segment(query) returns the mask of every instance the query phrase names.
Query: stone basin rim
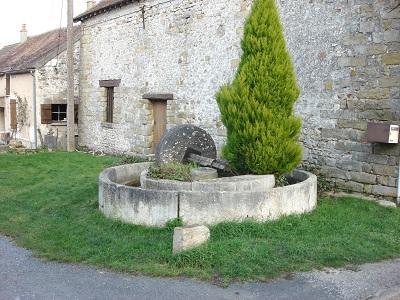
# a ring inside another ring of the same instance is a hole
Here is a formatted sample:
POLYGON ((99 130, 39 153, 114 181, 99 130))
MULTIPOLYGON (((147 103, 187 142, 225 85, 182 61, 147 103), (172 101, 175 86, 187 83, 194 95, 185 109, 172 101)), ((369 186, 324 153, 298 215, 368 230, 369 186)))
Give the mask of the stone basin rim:
POLYGON ((139 183, 141 174, 150 167, 151 163, 136 163, 138 164, 123 165, 106 169, 99 175, 99 208, 107 217, 129 223, 139 225, 162 227, 170 220, 180 217, 186 225, 212 225, 227 221, 240 221, 250 218, 260 222, 279 218, 284 215, 299 214, 312 211, 317 206, 317 178, 314 174, 301 170, 295 170, 292 177, 299 182, 283 187, 276 187, 262 191, 182 191, 149 189, 125 185, 134 179, 139 183))

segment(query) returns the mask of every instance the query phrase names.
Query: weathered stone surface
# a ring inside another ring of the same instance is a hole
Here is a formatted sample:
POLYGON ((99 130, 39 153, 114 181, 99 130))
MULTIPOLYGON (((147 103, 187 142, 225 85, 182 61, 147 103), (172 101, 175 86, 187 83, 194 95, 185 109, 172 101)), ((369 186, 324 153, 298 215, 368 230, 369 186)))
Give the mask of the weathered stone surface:
POLYGON ((205 167, 201 167, 199 168, 195 168, 191 170, 191 175, 192 181, 198 181, 205 180, 214 179, 218 178, 218 173, 216 169, 205 167))
POLYGON ((399 65, 400 63, 400 53, 388 53, 383 56, 383 63, 387 65, 399 65))
POLYGON ((186 162, 188 154, 193 153, 209 158, 215 159, 217 155, 215 143, 210 135, 204 130, 198 127, 191 125, 179 125, 169 130, 162 138, 156 150, 156 164, 179 162, 186 162))
POLYGON ((192 183, 192 191, 211 192, 221 191, 244 192, 251 192, 249 191, 257 192, 270 191, 275 185, 275 177, 272 175, 245 175, 241 176, 225 177, 211 180, 197 181, 192 183))
POLYGON ((210 225, 219 223, 225 221, 242 221, 249 218, 259 221, 263 221, 276 219, 284 215, 299 214, 311 211, 316 207, 317 201, 317 179, 315 175, 301 171, 295 171, 293 176, 302 182, 292 185, 278 188, 274 188, 263 192, 208 192, 206 198, 203 192, 182 192, 180 195, 180 216, 186 225, 205 224, 210 225))
POLYGON ((139 181, 143 181, 143 176, 151 163, 142 163, 115 167, 104 170, 99 177, 99 208, 107 217, 121 220, 128 223, 150 226, 164 226, 169 220, 181 217, 185 225, 202 225, 214 224, 225 221, 243 220, 247 218, 253 218, 260 221, 275 219, 284 215, 299 214, 313 210, 317 203, 317 179, 315 175, 302 171, 294 171, 293 176, 297 183, 289 186, 274 188, 268 185, 275 180, 272 175, 244 177, 246 180, 235 179, 230 181, 217 182, 218 179, 194 182, 192 184, 206 184, 202 186, 193 187, 193 190, 185 191, 171 190, 171 182, 167 182, 164 190, 162 181, 159 181, 155 189, 147 189, 137 186, 139 181), (209 189, 204 188, 209 181, 209 189))
POLYGON ((377 180, 377 176, 373 174, 371 174, 360 172, 350 172, 350 180, 352 180, 360 183, 375 184, 377 180))
MULTIPOLYGON (((209 0, 185 0, 173 2, 169 5, 159 5, 163 0, 153 0, 151 9, 145 12, 145 29, 140 9, 140 3, 136 2, 111 12, 99 15, 83 23, 82 50, 80 140, 82 145, 108 152, 131 152, 141 155, 149 155, 153 122, 149 101, 141 99, 144 93, 174 93, 174 99, 167 101, 167 128, 181 124, 195 124, 209 132, 220 150, 226 140, 226 131, 221 121, 217 104, 214 97, 221 85, 231 82, 236 72, 241 53, 240 44, 245 20, 250 11, 252 0, 213 1, 209 0), (116 89, 116 123, 111 129, 101 126, 106 103, 104 93, 98 86, 98 80, 121 77, 121 86, 116 89)), ((356 152, 363 152, 367 154, 399 156, 400 146, 372 145, 365 142, 365 123, 372 121, 398 122, 400 115, 398 107, 399 89, 395 80, 400 74, 400 56, 398 37, 400 9, 393 10, 394 1, 359 0, 353 3, 343 3, 339 1, 308 1, 305 6, 304 1, 277 1, 289 52, 293 57, 299 85, 302 91, 296 106, 296 113, 303 118, 302 143, 305 149, 305 164, 322 169, 332 183, 340 176, 344 180, 364 184, 348 177, 346 164, 348 160, 355 160, 349 171, 384 176, 379 169, 372 169, 367 161, 358 162, 356 152)))
POLYGON ((384 207, 395 208, 397 207, 395 203, 390 201, 384 200, 377 200, 377 203, 380 205, 384 207))
POLYGON ((378 185, 374 185, 372 188, 372 194, 383 196, 392 197, 396 197, 397 191, 397 189, 393 187, 384 186, 378 185))
POLYGON ((205 243, 209 240, 210 236, 210 230, 205 226, 202 225, 200 226, 177 227, 174 229, 173 242, 173 254, 175 254, 192 249, 201 245, 205 243))
POLYGON ((212 192, 222 192, 226 191, 237 192, 249 192, 251 191, 256 192, 269 191, 275 186, 275 177, 272 175, 250 175, 226 177, 189 182, 185 182, 173 180, 166 180, 149 178, 147 175, 147 170, 142 172, 140 179, 140 186, 143 188, 155 190, 177 191, 212 192))
POLYGON ((353 191, 361 193, 364 191, 364 185, 361 183, 356 182, 352 181, 347 181, 340 179, 336 179, 336 186, 341 189, 347 191, 353 191))
POLYGON ((178 217, 178 192, 171 191, 146 190, 136 187, 126 186, 125 184, 134 181, 139 181, 140 174, 149 167, 150 163, 142 163, 140 164, 128 165, 116 167, 104 170, 100 175, 99 184, 99 209, 108 217, 139 225, 155 226, 159 227, 163 226, 170 220, 178 217))

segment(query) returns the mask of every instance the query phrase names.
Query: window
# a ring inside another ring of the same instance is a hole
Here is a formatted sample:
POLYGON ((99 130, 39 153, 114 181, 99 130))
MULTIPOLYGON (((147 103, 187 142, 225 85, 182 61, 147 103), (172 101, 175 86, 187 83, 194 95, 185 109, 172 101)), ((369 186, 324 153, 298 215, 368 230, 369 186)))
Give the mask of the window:
MULTIPOLYGON (((67 114, 67 104, 41 104, 41 124, 48 124, 62 122, 66 122, 67 114)), ((79 108, 78 104, 74 104, 74 112, 75 114, 74 119, 74 123, 77 124, 78 122, 78 114, 79 108)))
POLYGON ((66 121, 67 113, 67 105, 65 104, 52 104, 51 107, 51 117, 53 122, 62 122, 66 121))
POLYGON ((100 80, 99 83, 100 87, 102 87, 106 88, 106 122, 109 123, 113 123, 114 115, 113 117, 114 107, 114 91, 115 87, 118 87, 121 81, 120 79, 115 79, 113 80, 100 80))
POLYGON ((106 116, 106 122, 109 123, 113 123, 113 117, 114 99, 114 87, 107 87, 107 97, 106 116))

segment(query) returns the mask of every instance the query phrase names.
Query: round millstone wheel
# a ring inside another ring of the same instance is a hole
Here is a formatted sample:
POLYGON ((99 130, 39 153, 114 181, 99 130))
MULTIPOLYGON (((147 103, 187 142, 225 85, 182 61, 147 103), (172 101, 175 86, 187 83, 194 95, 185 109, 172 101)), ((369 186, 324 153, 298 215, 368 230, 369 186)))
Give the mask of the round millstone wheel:
POLYGON ((215 144, 212 138, 205 130, 193 125, 179 125, 169 130, 162 138, 156 149, 156 164, 173 163, 181 163, 186 162, 190 154, 195 154, 212 159, 216 159, 217 153, 215 144))

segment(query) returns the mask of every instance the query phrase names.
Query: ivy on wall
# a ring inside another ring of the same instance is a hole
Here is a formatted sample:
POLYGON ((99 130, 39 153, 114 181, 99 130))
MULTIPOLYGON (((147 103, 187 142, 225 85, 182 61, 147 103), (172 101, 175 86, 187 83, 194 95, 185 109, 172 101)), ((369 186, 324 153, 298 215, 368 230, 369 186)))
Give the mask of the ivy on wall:
POLYGON ((26 98, 25 97, 23 98, 20 96, 16 95, 17 113, 17 128, 19 128, 19 132, 22 128, 22 127, 26 125, 28 120, 28 112, 27 114, 28 106, 28 102, 26 98))

